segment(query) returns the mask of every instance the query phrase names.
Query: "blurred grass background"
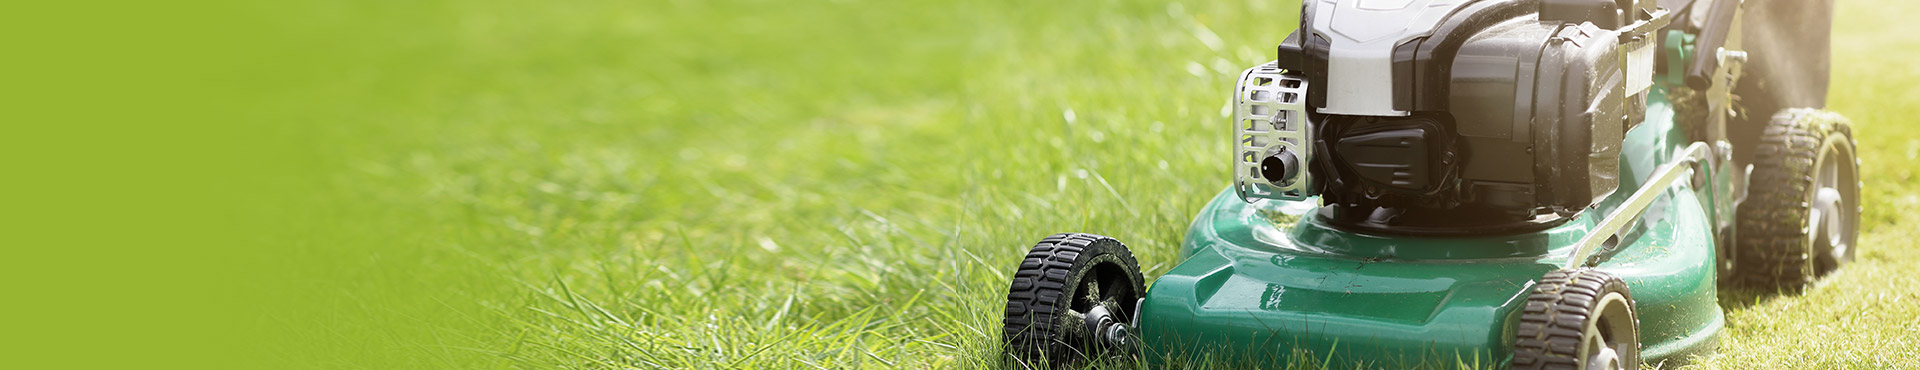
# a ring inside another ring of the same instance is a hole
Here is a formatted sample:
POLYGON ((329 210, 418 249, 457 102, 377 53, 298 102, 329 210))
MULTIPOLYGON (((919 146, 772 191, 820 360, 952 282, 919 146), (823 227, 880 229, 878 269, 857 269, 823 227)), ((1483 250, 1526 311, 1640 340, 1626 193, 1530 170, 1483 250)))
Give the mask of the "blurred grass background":
MULTIPOLYGON (((1035 239, 1059 231, 1099 232, 1127 241, 1152 276, 1172 266, 1175 245, 1195 210, 1227 184, 1225 93, 1241 68, 1271 59, 1271 46, 1292 29, 1296 4, 1264 1, 933 1, 599 0, 549 2, 480 0, 405 2, 354 1, 140 5, 13 12, 9 37, 30 57, 9 68, 7 164, 21 170, 10 196, 20 258, 9 258, 7 279, 20 290, 16 351, 44 364, 272 368, 730 368, 993 367, 1008 271, 1035 239)), ((1920 359, 1920 285, 1912 162, 1920 158, 1919 91, 1920 26, 1902 19, 1920 6, 1894 0, 1849 0, 1837 9, 1832 108, 1854 118, 1864 164, 1867 212, 1860 261, 1804 296, 1728 295, 1729 329, 1720 352, 1698 368, 1903 368, 1920 359)))

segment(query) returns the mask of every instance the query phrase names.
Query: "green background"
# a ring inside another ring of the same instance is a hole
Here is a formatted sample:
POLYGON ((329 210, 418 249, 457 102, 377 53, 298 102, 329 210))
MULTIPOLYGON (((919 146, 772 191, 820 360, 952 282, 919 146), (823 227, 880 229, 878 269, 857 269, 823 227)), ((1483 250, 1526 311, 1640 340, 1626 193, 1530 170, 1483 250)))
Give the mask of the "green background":
MULTIPOLYGON (((9 5, 0 14, 0 158, 5 158, 0 361, 13 368, 798 368, 993 366, 1005 277, 1029 243, 1055 231, 1099 232, 1128 241, 1152 276, 1171 267, 1178 236, 1205 199, 1227 184, 1227 126, 1220 115, 1234 72, 1270 58, 1271 46, 1291 28, 1295 5, 1257 1, 539 1, 159 2, 9 5)), ((1850 0, 1838 4, 1831 107, 1855 119, 1866 181, 1862 260, 1803 297, 1727 293, 1730 334, 1705 368, 1901 367, 1920 359, 1920 289, 1913 170, 1919 156, 1920 68, 1920 26, 1903 19, 1920 6, 1895 0, 1850 0)))

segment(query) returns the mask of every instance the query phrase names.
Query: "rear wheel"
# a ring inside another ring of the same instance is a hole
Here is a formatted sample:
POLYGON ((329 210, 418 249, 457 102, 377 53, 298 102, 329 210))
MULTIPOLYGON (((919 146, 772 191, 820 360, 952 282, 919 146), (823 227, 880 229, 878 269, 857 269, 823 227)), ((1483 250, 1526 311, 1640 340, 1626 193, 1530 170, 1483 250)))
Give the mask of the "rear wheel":
POLYGON ((1775 114, 1757 146, 1749 197, 1741 206, 1738 214, 1740 247, 1736 269, 1744 282, 1755 287, 1799 291, 1820 276, 1834 271, 1854 258, 1860 211, 1858 165, 1849 121, 1838 114, 1814 109, 1792 109, 1775 114))
POLYGON ((1094 234, 1064 233, 1047 237, 1031 249, 1015 274, 1010 285, 1003 324, 1004 351, 1014 360, 1028 366, 1065 367, 1084 361, 1127 356, 1131 350, 1131 327, 1138 301, 1145 292, 1144 282, 1135 259, 1127 248, 1115 239, 1094 234))
POLYGON ((1535 286, 1526 303, 1517 329, 1513 361, 1513 369, 1639 369, 1642 362, 1639 355, 1638 324, 1632 299, 1624 282, 1615 276, 1595 270, 1583 268, 1550 272, 1535 286))

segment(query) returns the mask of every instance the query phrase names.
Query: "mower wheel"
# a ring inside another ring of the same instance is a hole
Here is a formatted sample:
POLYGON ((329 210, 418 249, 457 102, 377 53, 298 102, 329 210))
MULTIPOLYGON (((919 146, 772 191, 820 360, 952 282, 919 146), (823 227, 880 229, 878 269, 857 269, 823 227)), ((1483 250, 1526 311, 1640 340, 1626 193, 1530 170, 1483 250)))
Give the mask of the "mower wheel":
POLYGON ((1738 251, 1735 269, 1741 280, 1750 286, 1791 291, 1800 291, 1821 275, 1834 271, 1854 258, 1861 206, 1859 202, 1860 186, 1854 142, 1849 122, 1840 114, 1814 109, 1789 109, 1773 116, 1758 145, 1750 179, 1750 194, 1738 211, 1738 251))
POLYGON ((1045 366, 1064 367, 1088 360, 1130 358, 1133 319, 1139 298, 1145 293, 1144 282, 1134 257, 1122 243, 1112 238, 1093 234, 1063 233, 1047 237, 1033 247, 1014 274, 1007 298, 1003 330, 1004 352, 1025 368, 1045 366))
POLYGON ((1617 277, 1597 270, 1581 268, 1551 271, 1537 283, 1525 304, 1517 330, 1512 365, 1516 369, 1640 369, 1638 323, 1632 298, 1625 283, 1617 277))

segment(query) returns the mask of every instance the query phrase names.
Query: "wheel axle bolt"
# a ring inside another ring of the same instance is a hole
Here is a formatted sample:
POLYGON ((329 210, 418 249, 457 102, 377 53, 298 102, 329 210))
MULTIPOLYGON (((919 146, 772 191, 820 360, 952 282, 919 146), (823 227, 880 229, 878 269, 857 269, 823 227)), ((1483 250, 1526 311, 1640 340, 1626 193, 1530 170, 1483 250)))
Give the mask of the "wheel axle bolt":
POLYGON ((1130 329, 1124 324, 1115 323, 1107 327, 1104 334, 1106 341, 1115 347, 1120 348, 1125 348, 1129 346, 1129 333, 1130 329))

